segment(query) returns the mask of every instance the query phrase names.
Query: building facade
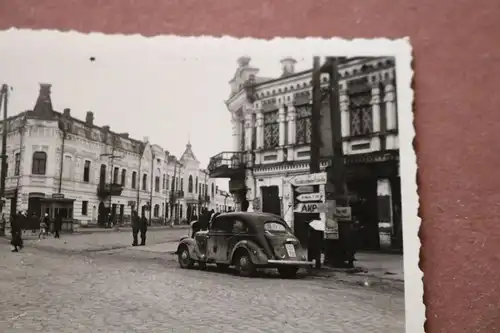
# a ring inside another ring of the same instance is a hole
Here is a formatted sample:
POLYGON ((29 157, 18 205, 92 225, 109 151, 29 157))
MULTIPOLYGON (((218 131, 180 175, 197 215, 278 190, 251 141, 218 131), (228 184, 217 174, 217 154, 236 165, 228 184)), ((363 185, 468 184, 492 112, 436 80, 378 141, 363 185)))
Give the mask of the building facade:
MULTIPOLYGON (((280 214, 296 231, 298 227, 298 217, 293 210, 293 195, 290 180, 294 176, 309 173, 312 105, 312 70, 295 72, 295 59, 286 58, 281 61, 282 75, 277 78, 258 77, 259 69, 250 65, 250 58, 243 57, 238 60, 238 67, 230 85, 231 93, 226 103, 232 118, 233 150, 212 157, 209 167, 212 177, 231 177, 230 188, 240 209, 242 201, 247 201, 249 211, 262 211, 280 214)), ((351 205, 353 214, 363 225, 361 237, 365 248, 402 247, 401 204, 399 169, 399 151, 395 85, 395 63, 392 57, 348 58, 339 65, 339 85, 342 141, 348 179, 348 189, 353 198, 351 205)), ((321 112, 320 133, 323 145, 331 141, 332 131, 330 123, 329 106, 323 103, 321 112)), ((327 152, 322 154, 321 170, 330 172, 331 156, 327 152)), ((328 90, 329 76, 323 73, 320 78, 321 89, 328 90)), ((321 213, 321 218, 325 220, 325 213, 321 213)))
MULTIPOLYGON (((163 223, 171 219, 181 221, 188 218, 187 211, 194 203, 193 198, 197 194, 196 211, 202 206, 209 208, 216 207, 218 198, 215 192, 216 180, 208 176, 206 171, 199 169, 199 163, 191 162, 191 156, 196 161, 189 144, 180 160, 158 145, 151 143, 147 137, 140 140, 130 138, 128 134, 113 132, 109 126, 96 126, 92 112, 88 112, 85 121, 72 117, 69 108, 61 113, 53 110, 51 99, 51 85, 41 83, 39 96, 33 109, 9 118, 7 122, 7 169, 4 214, 12 214, 22 209, 39 216, 47 212, 51 218, 60 213, 66 222, 75 221, 82 224, 102 224, 109 216, 118 223, 130 222, 131 211, 136 209, 154 223, 163 223), (190 185, 190 177, 196 177, 196 192, 190 185), (198 189, 203 189, 203 197, 198 189)), ((229 206, 234 206, 232 198, 228 198, 229 206)), ((2 122, 2 131, 6 128, 2 122)))

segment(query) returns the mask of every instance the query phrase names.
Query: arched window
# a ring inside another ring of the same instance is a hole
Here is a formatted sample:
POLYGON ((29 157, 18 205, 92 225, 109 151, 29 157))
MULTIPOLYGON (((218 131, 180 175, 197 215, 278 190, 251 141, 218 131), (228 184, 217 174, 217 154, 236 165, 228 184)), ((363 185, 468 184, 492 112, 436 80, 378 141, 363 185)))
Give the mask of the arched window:
POLYGON ((193 193, 193 179, 192 175, 190 175, 188 181, 188 193, 193 193))
POLYGON ((195 183, 195 192, 198 192, 198 176, 196 176, 195 183))
POLYGON ((142 189, 143 191, 147 191, 147 174, 145 174, 147 173, 143 174, 142 185, 142 189))
POLYGON ((99 183, 101 186, 105 184, 106 180, 106 170, 107 168, 105 164, 102 164, 100 168, 100 174, 99 183))
POLYGON ((46 170, 47 154, 44 152, 37 151, 39 152, 34 152, 33 156, 32 169, 32 174, 42 175, 46 175, 46 170))
POLYGON ((211 196, 214 197, 215 196, 214 189, 214 185, 212 182, 211 187, 211 196))
POLYGON ((121 178, 121 184, 124 188, 126 184, 126 170, 124 169, 122 169, 121 178))
POLYGON ((168 191, 169 188, 169 185, 170 179, 169 175, 166 175, 166 183, 165 187, 168 191))
POLYGON ((136 188, 136 184, 137 178, 136 180, 137 176, 137 172, 135 171, 133 171, 132 176, 132 182, 131 186, 134 190, 136 188))

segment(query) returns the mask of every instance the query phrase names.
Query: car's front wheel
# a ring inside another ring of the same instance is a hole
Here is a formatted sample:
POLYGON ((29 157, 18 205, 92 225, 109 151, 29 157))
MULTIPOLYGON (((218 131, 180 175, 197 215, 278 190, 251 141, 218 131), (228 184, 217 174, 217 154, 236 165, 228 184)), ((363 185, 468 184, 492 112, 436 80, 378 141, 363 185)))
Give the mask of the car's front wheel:
POLYGON ((240 275, 240 276, 249 277, 255 275, 256 271, 255 265, 253 263, 249 255, 245 252, 241 252, 237 257, 236 260, 235 265, 240 275))
POLYGON ((297 267, 285 266, 287 267, 282 267, 278 268, 279 275, 283 278, 293 278, 297 275, 298 269, 298 267, 297 267))
POLYGON ((192 268, 194 265, 194 261, 190 256, 187 246, 183 246, 179 249, 178 254, 178 261, 181 268, 188 269, 192 268))

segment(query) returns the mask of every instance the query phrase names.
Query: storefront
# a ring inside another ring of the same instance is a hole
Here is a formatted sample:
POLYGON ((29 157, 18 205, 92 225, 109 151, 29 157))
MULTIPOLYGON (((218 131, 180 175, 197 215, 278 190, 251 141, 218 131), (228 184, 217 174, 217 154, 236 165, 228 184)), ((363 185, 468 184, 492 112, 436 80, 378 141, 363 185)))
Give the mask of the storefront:
POLYGON ((34 212, 38 217, 48 214, 50 221, 54 221, 57 216, 62 216, 62 231, 73 231, 73 208, 75 199, 64 198, 64 194, 55 193, 50 196, 47 196, 43 193, 30 192, 28 196, 28 216, 32 216, 34 212))

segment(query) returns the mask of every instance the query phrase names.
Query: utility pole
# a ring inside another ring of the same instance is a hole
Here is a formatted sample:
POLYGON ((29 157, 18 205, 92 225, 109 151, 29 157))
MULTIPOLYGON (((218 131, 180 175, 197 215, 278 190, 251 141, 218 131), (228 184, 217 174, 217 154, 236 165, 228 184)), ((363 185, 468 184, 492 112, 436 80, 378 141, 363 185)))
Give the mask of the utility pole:
POLYGON ((175 220, 176 216, 174 216, 174 211, 176 214, 176 211, 174 209, 176 199, 176 183, 177 165, 177 161, 174 156, 174 174, 172 180, 171 186, 170 205, 170 210, 171 212, 170 217, 172 220, 173 221, 175 220))
MULTIPOLYGON (((110 173, 109 194, 109 214, 111 214, 112 208, 112 188, 115 183, 114 178, 114 160, 117 159, 121 158, 123 156, 115 155, 115 138, 113 134, 112 136, 112 149, 110 154, 101 154, 101 156, 105 156, 109 157, 110 161, 110 173)), ((117 179, 118 177, 120 175, 117 175, 117 179)), ((106 184, 103 185, 106 186, 106 184)))
POLYGON ((0 109, 1 111, 3 101, 3 121, 2 140, 1 163, 0 186, 0 219, 1 217, 0 235, 5 235, 5 221, 7 221, 3 219, 3 210, 5 203, 5 187, 7 172, 7 158, 6 154, 7 146, 7 136, 8 132, 7 115, 8 93, 8 85, 3 83, 0 93, 0 109))
POLYGON ((319 157, 320 149, 320 135, 319 124, 320 120, 321 106, 322 102, 321 97, 320 77, 321 73, 320 62, 320 58, 316 56, 313 59, 312 88, 311 132, 310 149, 310 158, 309 165, 310 173, 316 173, 320 172, 320 155, 319 157))

